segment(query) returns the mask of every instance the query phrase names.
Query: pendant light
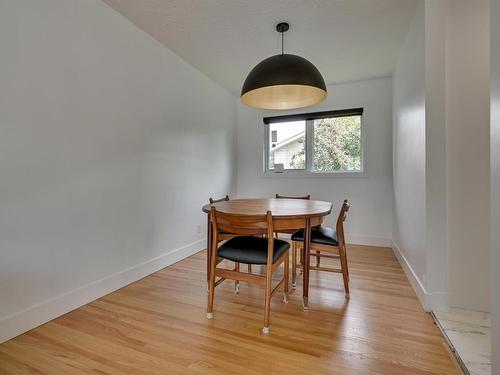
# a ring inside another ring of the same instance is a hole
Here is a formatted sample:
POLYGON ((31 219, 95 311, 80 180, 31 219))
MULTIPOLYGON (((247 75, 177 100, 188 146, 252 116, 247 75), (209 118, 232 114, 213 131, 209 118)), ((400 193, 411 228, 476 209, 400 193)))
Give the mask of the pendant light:
POLYGON ((296 55, 283 53, 283 35, 289 28, 289 23, 281 22, 276 26, 276 30, 281 34, 281 54, 276 55, 265 59, 255 66, 248 75, 243 85, 240 98, 242 103, 255 108, 281 110, 305 107, 319 103, 327 97, 327 91, 325 83, 321 74, 313 64, 304 58, 296 55))

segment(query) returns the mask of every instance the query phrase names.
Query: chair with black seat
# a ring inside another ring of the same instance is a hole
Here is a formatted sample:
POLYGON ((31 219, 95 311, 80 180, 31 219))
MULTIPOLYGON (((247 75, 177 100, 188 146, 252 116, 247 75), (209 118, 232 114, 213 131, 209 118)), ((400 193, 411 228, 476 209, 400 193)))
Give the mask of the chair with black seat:
MULTIPOLYGON (((275 196, 276 199, 289 199, 306 200, 310 200, 311 198, 309 194, 308 194, 304 196, 287 196, 276 193, 275 196)), ((295 248, 297 243, 292 241, 292 269, 296 269, 297 265, 297 261, 296 254, 297 252, 295 248)), ((276 238, 279 238, 279 233, 286 234, 293 234, 297 231, 294 230, 290 231, 284 231, 276 232, 275 234, 276 238)), ((300 264, 303 264, 302 253, 300 253, 300 264)))
MULTIPOLYGON (((275 196, 276 199, 287 199, 306 200, 310 200, 310 196, 309 194, 305 196, 287 196, 281 195, 276 193, 275 196)), ((281 233, 288 234, 292 234, 296 231, 279 231, 281 232, 276 232, 276 237, 278 237, 278 234, 281 233)))
POLYGON ((306 200, 310 200, 310 196, 309 194, 305 196, 286 196, 278 194, 275 194, 275 198, 278 199, 291 199, 306 200))
MULTIPOLYGON (((219 242, 228 240, 236 236, 234 234, 224 231, 220 231, 218 240, 219 242)), ((227 194, 225 197, 217 199, 213 199, 211 196, 209 199, 209 203, 211 204, 219 202, 227 201, 231 200, 227 194)), ((210 249, 207 249, 207 267, 211 266, 208 260, 210 257, 210 249)), ((239 283, 235 281, 235 292, 237 293, 239 290, 239 283)), ((250 264, 248 266, 248 272, 250 273, 252 272, 252 268, 250 264)), ((236 267, 239 271, 239 263, 237 263, 236 267)), ((210 231, 210 224, 208 227, 210 231)), ((217 262, 220 262, 219 258, 217 262)), ((209 272, 207 272, 207 275, 209 275, 209 272)))
POLYGON ((265 215, 235 215, 221 212, 211 207, 211 217, 213 236, 210 264, 211 266, 207 314, 208 319, 213 319, 213 312, 215 288, 227 279, 238 281, 244 281, 257 284, 265 287, 265 308, 263 333, 269 334, 270 308, 272 296, 283 286, 284 292, 284 302, 288 302, 289 252, 289 242, 273 238, 273 221, 272 214, 269 210, 265 215), (235 268, 231 270, 217 267, 217 257, 237 263, 266 265, 266 276, 242 272, 235 268), (283 277, 273 289, 272 285, 272 275, 282 263, 284 266, 283 277), (218 240, 221 230, 239 235, 230 239, 218 247, 218 240), (254 234, 268 235, 265 237, 259 237, 254 234))
MULTIPOLYGON (((319 261, 316 266, 310 266, 309 269, 313 270, 342 273, 346 299, 349 299, 349 273, 348 269, 344 231, 344 222, 350 207, 348 201, 344 200, 337 219, 336 228, 321 226, 311 229, 310 256, 340 259, 340 268, 320 267, 319 261)), ((300 230, 292 235, 292 259, 296 258, 296 251, 301 249, 303 245, 304 235, 304 230, 300 230)), ((296 286, 297 265, 293 261, 292 268, 292 286, 296 286)))
MULTIPOLYGON (((219 234, 219 241, 222 241, 227 240, 234 237, 236 235, 227 232, 221 231, 219 234)), ((209 203, 211 204, 219 202, 228 201, 230 200, 229 196, 227 194, 225 197, 218 199, 213 199, 211 196, 209 199, 209 203)))

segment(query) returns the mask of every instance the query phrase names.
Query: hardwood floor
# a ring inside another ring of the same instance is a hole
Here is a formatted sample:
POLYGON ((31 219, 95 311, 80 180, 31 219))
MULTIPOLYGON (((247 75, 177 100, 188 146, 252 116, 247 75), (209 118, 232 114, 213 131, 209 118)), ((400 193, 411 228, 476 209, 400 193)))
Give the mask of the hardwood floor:
MULTIPOLYGON (((264 289, 241 282, 239 295, 233 293, 234 282, 227 281, 216 289, 215 304, 215 319, 210 321, 205 318, 207 301, 205 251, 195 255, 0 345, 0 374, 11 374, 279 374, 458 374, 443 338, 429 315, 423 311, 401 268, 390 249, 358 246, 349 246, 348 253, 350 271, 351 299, 346 302, 340 274, 311 272, 310 311, 302 311, 301 281, 299 277, 297 289, 291 291, 289 304, 283 304, 281 293, 273 298, 271 316, 271 332, 267 337, 261 333, 264 310, 264 289)), ((253 267, 260 273, 262 267, 253 267)))

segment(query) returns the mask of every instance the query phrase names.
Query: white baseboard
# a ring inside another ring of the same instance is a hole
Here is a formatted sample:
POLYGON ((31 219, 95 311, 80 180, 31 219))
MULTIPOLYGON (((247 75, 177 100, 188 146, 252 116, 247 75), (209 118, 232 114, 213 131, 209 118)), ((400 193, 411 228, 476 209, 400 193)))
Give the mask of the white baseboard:
MULTIPOLYGON (((392 240, 390 239, 380 237, 358 236, 348 236, 347 240, 347 244, 356 245, 362 245, 380 247, 392 247, 392 240)), ((282 239, 290 240, 291 235, 283 233, 284 234, 279 234, 279 238, 282 239)))
POLYGON ((410 264, 398 246, 392 241, 392 248, 394 253, 396 257, 412 286, 419 300, 425 311, 430 311, 427 305, 427 292, 425 288, 416 274, 413 270, 410 264))
POLYGON ((206 247, 206 239, 202 239, 154 258, 101 279, 90 283, 71 291, 62 294, 0 319, 0 343, 8 340, 12 338, 60 316, 129 284, 196 253, 206 247))
POLYGON ((347 237, 347 243, 349 244, 364 245, 368 246, 385 247, 391 247, 392 245, 392 240, 388 238, 379 237, 363 236, 352 235, 347 237))
POLYGON ((428 302, 427 303, 429 307, 429 310, 434 311, 448 311, 449 306, 448 301, 448 294, 443 292, 435 292, 427 295, 427 298, 428 302))
POLYGON ((448 307, 448 298, 447 293, 439 292, 430 293, 426 289, 414 271, 399 247, 392 241, 392 249, 397 259, 410 282, 424 310, 427 312, 434 310, 446 310, 448 307))

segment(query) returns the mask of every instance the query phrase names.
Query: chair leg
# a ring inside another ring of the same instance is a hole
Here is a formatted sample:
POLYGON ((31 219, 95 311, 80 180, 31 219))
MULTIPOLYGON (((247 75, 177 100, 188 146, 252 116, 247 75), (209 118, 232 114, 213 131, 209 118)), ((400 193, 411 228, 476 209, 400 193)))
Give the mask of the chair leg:
POLYGON ((292 287, 295 288, 296 286, 297 266, 297 245, 295 241, 292 241, 292 287))
POLYGON ((347 261, 345 251, 346 250, 342 247, 339 248, 340 252, 340 257, 342 273, 345 292, 345 298, 348 299, 350 298, 349 287, 349 281, 347 267, 347 261))
MULTIPOLYGON (((237 280, 235 280, 234 289, 234 293, 239 293, 239 281, 237 280)), ((240 270, 240 264, 239 262, 235 262, 235 267, 234 271, 239 272, 240 270)))
POLYGON ((321 259, 319 255, 320 255, 320 251, 316 251, 316 267, 320 267, 320 259, 321 259))
POLYGON ((265 304, 264 325, 262 331, 264 334, 268 334, 270 330, 269 331, 270 313, 271 298, 272 278, 272 266, 267 264, 266 275, 265 300, 265 304))
POLYGON ((211 224, 210 215, 207 215, 208 220, 207 223, 207 260, 206 264, 207 268, 207 290, 209 290, 210 286, 210 279, 211 259, 211 234, 212 236, 211 224))
POLYGON ((252 273, 252 265, 250 264, 248 264, 248 273, 252 273))
POLYGON ((299 263, 301 267, 299 270, 299 273, 303 273, 303 270, 304 262, 302 248, 301 249, 302 243, 297 249, 300 255, 299 258, 299 263))
POLYGON ((347 275, 348 281, 350 281, 350 277, 348 264, 347 257, 347 249, 345 245, 344 247, 345 260, 347 275))
POLYGON ((210 264, 211 267, 210 272, 209 289, 208 298, 207 315, 207 319, 213 319, 214 296, 215 294, 215 277, 216 279, 215 271, 216 267, 217 257, 212 255, 212 258, 210 264))
POLYGON ((284 302, 287 303, 288 303, 289 282, 289 265, 290 267, 289 261, 289 257, 288 255, 285 259, 284 264, 284 280, 285 278, 284 285, 284 302))

